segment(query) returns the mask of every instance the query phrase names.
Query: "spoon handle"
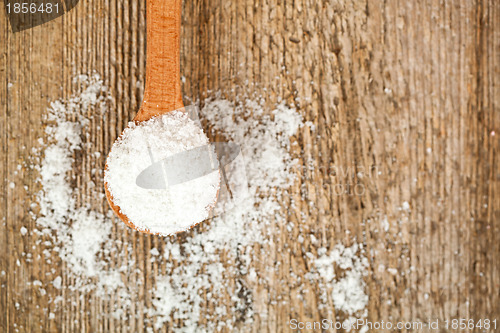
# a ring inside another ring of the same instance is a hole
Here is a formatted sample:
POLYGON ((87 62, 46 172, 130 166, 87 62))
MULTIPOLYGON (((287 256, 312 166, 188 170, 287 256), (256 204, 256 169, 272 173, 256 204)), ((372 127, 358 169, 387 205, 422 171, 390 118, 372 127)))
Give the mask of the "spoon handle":
POLYGON ((182 4, 182 0, 147 0, 147 48, 146 71, 146 85, 142 105, 134 120, 139 122, 147 120, 155 116, 163 114, 183 107, 180 77, 180 31, 182 4))

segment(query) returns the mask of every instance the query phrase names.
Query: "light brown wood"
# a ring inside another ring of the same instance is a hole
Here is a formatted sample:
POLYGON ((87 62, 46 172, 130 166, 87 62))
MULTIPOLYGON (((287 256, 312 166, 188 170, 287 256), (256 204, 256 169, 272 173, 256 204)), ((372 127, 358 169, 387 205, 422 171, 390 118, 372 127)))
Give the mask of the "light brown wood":
MULTIPOLYGON (((293 106, 317 128, 313 132, 306 126, 293 138, 292 155, 299 160, 298 181, 283 200, 283 212, 291 223, 287 226, 272 222, 266 227, 267 243, 253 246, 250 266, 259 274, 256 282, 234 267, 239 258, 237 251, 219 254, 228 286, 223 293, 199 295, 205 300, 201 324, 231 319, 240 332, 289 332, 288 320, 295 318, 305 321, 329 318, 327 309, 319 307, 321 287, 305 278, 311 267, 307 254, 337 244, 363 243, 370 266, 366 280, 369 299, 368 320, 405 321, 430 318, 500 318, 500 179, 499 175, 500 95, 500 2, 493 0, 404 1, 344 0, 322 1, 218 0, 184 1, 181 46, 181 72, 185 79, 182 87, 185 102, 213 97, 218 92, 228 100, 263 97, 270 109, 280 101, 293 106), (247 323, 243 309, 226 316, 218 315, 217 305, 231 309, 234 298, 240 299, 241 285, 253 301, 245 304, 254 321, 247 323), (363 184, 364 195, 338 194, 338 185, 363 184), (379 171, 370 177, 358 178, 355 171, 345 175, 333 170, 352 168, 379 171), (401 211, 402 203, 409 202, 410 212, 401 211), (389 225, 387 232, 382 223, 385 214, 389 225), (312 160, 316 168, 307 168, 312 160)), ((144 311, 152 302, 149 290, 155 285, 158 272, 170 272, 171 267, 182 267, 186 262, 151 261, 150 248, 164 248, 159 238, 121 229, 117 218, 112 237, 131 245, 117 250, 129 253, 134 261, 122 276, 127 286, 139 286, 130 311, 118 317, 107 316, 114 309, 126 308, 114 294, 108 302, 92 294, 49 287, 55 276, 63 275, 63 286, 72 286, 65 263, 54 257, 50 266, 43 259, 42 247, 32 248, 47 238, 36 234, 20 235, 19 227, 36 228, 28 212, 38 190, 36 171, 16 166, 29 161, 40 137, 45 137, 42 118, 49 101, 70 96, 76 88, 71 81, 76 73, 100 72, 110 89, 113 114, 90 121, 92 146, 79 153, 73 175, 82 192, 89 194, 88 179, 102 188, 102 178, 91 174, 92 168, 103 169, 106 152, 142 104, 146 69, 146 6, 144 1, 82 0, 69 14, 29 31, 11 34, 5 15, 0 14, 0 248, 0 270, 7 273, 0 276, 0 332, 142 332, 154 328, 144 311), (31 283, 36 279, 48 288, 44 296, 31 283), (63 298, 57 310, 48 301, 59 296, 63 298), (46 310, 56 313, 49 321, 46 310), (104 157, 90 159, 96 151, 104 157)), ((104 213, 110 208, 100 197, 87 201, 78 201, 104 213)), ((158 332, 172 332, 177 321, 173 320, 158 332)), ((109 265, 124 266, 118 256, 109 265)), ((201 225, 191 233, 201 232, 208 227, 201 225)), ((173 238, 182 245, 184 235, 173 238)))

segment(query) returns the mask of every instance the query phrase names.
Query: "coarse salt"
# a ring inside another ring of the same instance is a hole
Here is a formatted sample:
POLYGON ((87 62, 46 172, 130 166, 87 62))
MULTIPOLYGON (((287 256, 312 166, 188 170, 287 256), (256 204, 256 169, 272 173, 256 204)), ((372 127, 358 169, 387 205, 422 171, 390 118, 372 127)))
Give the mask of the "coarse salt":
POLYGON ((208 139, 201 128, 182 111, 172 111, 160 117, 156 117, 138 124, 131 122, 113 146, 108 157, 105 178, 113 202, 138 230, 166 235, 170 235, 186 230, 208 218, 211 210, 215 204, 220 184, 220 177, 219 172, 215 171, 203 176, 172 186, 167 185, 165 189, 148 189, 140 187, 136 183, 137 176, 154 163, 162 160, 167 157, 198 147, 203 146, 213 150, 208 144, 208 139))

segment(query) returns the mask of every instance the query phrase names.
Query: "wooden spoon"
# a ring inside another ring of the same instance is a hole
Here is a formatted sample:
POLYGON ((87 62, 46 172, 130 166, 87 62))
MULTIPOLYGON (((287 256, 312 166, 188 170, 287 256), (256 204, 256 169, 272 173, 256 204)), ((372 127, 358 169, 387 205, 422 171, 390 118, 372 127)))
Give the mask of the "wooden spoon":
POLYGON ((139 122, 146 121, 152 118, 184 107, 182 100, 180 74, 180 38, 181 8, 182 0, 147 0, 147 51, 146 74, 146 86, 142 106, 133 121, 139 122))
MULTIPOLYGON (((180 38, 181 8, 182 0, 147 0, 147 51, 146 74, 146 83, 143 101, 140 109, 134 119, 136 123, 143 122, 153 118, 184 107, 182 100, 180 76, 180 38)), ((126 224, 133 229, 150 234, 156 234, 145 230, 138 230, 134 224, 125 216, 114 202, 107 183, 105 181, 105 191, 108 202, 116 215, 126 224)))

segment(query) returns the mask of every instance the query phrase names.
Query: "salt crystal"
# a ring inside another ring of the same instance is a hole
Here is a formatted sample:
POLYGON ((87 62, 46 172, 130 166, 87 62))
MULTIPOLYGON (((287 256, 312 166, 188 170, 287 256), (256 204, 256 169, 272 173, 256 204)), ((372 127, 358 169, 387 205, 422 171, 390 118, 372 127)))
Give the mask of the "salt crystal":
POLYGON ((386 216, 384 216, 384 217, 381 222, 382 222, 382 225, 385 232, 389 231, 390 225, 386 216))
POLYGON ((59 276, 55 278, 52 283, 53 285, 56 289, 60 289, 62 284, 62 280, 61 276, 59 276))
POLYGON ((22 236, 23 234, 23 236, 27 234, 28 231, 27 228, 25 228, 24 226, 20 228, 20 232, 22 236))

